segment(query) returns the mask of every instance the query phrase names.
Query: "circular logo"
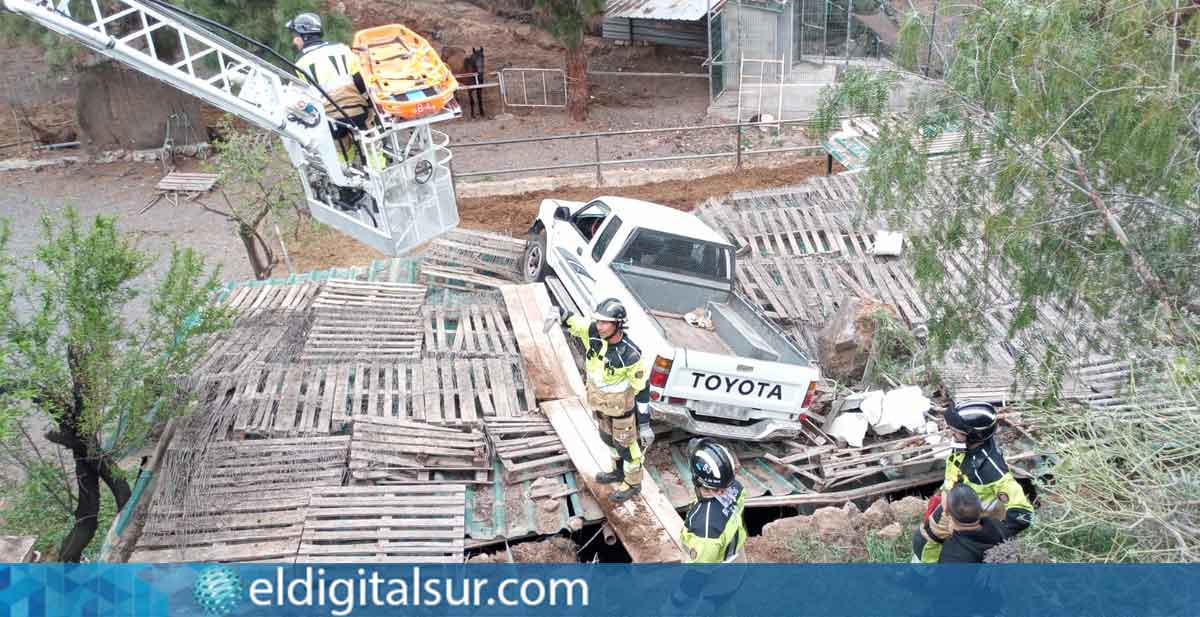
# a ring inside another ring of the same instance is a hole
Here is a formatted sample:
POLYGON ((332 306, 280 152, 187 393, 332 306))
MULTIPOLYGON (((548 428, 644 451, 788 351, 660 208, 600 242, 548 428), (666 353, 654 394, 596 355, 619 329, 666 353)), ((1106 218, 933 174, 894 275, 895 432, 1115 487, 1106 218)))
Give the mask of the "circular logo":
POLYGON ((194 599, 207 615, 222 617, 229 615, 239 604, 242 596, 243 586, 241 579, 233 569, 224 565, 214 565, 201 572, 195 582, 193 590, 194 599))

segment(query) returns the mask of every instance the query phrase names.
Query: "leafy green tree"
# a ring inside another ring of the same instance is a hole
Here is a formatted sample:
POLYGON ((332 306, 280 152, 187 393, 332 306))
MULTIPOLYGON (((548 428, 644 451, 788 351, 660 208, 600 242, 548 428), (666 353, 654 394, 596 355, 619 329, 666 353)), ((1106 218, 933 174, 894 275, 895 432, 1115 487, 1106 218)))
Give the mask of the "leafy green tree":
MULTIPOLYGON (((1176 516, 1198 496, 1195 381, 1200 308, 1200 77, 1196 41, 1200 24, 1187 4, 1173 1, 1056 0, 1045 4, 1013 0, 987 0, 965 9, 957 38, 942 60, 945 80, 903 79, 925 89, 901 120, 884 122, 862 181, 869 209, 884 214, 913 233, 908 252, 921 287, 934 300, 929 340, 937 352, 1004 335, 1017 346, 1019 364, 1045 378, 1053 394, 1070 364, 1096 351, 1120 357, 1136 352, 1142 359, 1127 391, 1171 404, 1142 403, 1112 416, 1049 399, 1029 413, 1042 430, 1042 445, 1055 456, 1054 483, 1042 488, 1044 501, 1057 505, 1043 530, 1052 541, 1074 545, 1055 552, 1081 559, 1195 559, 1198 543, 1195 518, 1176 516), (923 145, 949 128, 964 132, 963 159, 948 163, 923 155, 923 145), (949 254, 969 255, 975 274, 951 276, 946 266, 949 254), (1000 286, 1012 291, 1012 303, 996 297, 1000 286), (992 330, 989 319, 1007 326, 1008 333, 992 330)), ((881 116, 889 89, 879 86, 898 74, 859 73, 824 95, 820 118, 828 131, 839 113, 858 111, 881 116)), ((910 31, 900 42, 921 45, 927 38, 910 31)), ((918 55, 900 49, 897 57, 911 61, 918 55)), ((929 28, 911 16, 906 27, 929 28)))
MULTIPOLYGON (((236 31, 268 46, 287 58, 294 58, 296 53, 291 43, 291 36, 283 25, 299 13, 314 12, 322 16, 327 39, 349 43, 351 36, 351 20, 344 13, 327 11, 323 2, 316 0, 183 0, 171 3, 236 31)), ((0 33, 5 39, 21 41, 37 45, 45 50, 47 62, 59 72, 71 66, 84 57, 82 48, 61 35, 39 26, 34 26, 23 16, 0 12, 0 33)), ((93 20, 93 12, 89 0, 70 0, 70 13, 81 20, 93 20)), ((163 53, 179 52, 178 41, 172 37, 155 37, 156 49, 163 53)), ((108 27, 119 30, 128 24, 116 22, 108 27)), ((238 44, 232 37, 218 30, 218 34, 238 44)), ((260 50, 244 46, 261 56, 266 56, 260 50)), ((111 0, 101 0, 101 6, 112 5, 111 0)))
POLYGON ((28 415, 37 414, 49 422, 46 438, 67 451, 73 463, 74 487, 73 526, 57 551, 62 561, 78 561, 96 533, 101 509, 101 481, 112 495, 118 511, 131 496, 130 484, 115 464, 120 457, 143 446, 150 435, 170 417, 185 411, 190 403, 189 375, 204 351, 204 338, 229 322, 223 311, 208 304, 218 284, 216 271, 206 271, 202 258, 189 249, 173 249, 168 267, 152 287, 137 283, 153 262, 116 228, 115 219, 99 216, 87 227, 73 209, 67 209, 59 222, 43 218, 43 240, 30 263, 22 263, 7 252, 8 224, 0 229, 0 439, 24 430, 28 415), (131 303, 144 295, 144 317, 131 319, 131 303))
POLYGON ((235 30, 244 35, 270 46, 286 58, 293 58, 297 55, 291 43, 292 36, 284 27, 287 21, 301 13, 308 12, 316 13, 321 16, 327 40, 349 43, 351 36, 351 21, 344 13, 328 11, 325 3, 317 0, 183 0, 178 4, 188 10, 235 30))
POLYGON ((604 0, 536 0, 535 5, 540 14, 542 26, 550 33, 565 47, 565 56, 567 88, 567 111, 572 120, 581 121, 587 120, 588 84, 587 71, 588 65, 584 42, 586 33, 597 19, 602 16, 606 5, 604 0))
POLYGON ((224 135, 213 144, 217 159, 210 167, 217 173, 223 206, 216 207, 202 202, 202 207, 225 218, 236 225, 237 234, 245 247, 248 258, 257 279, 268 279, 278 259, 271 245, 264 236, 263 228, 269 219, 284 219, 291 222, 308 212, 301 207, 305 200, 301 186, 294 170, 286 159, 273 136, 265 132, 233 129, 227 121, 220 132, 224 135))
MULTIPOLYGON (((1039 303, 1055 302, 1076 325, 1095 323, 1092 340, 1111 340, 1114 331, 1127 341, 1155 342, 1166 332, 1180 336, 1200 312, 1200 278, 1195 275, 1200 234, 1200 67, 1195 50, 1186 44, 1200 29, 1200 20, 1177 20, 1173 1, 1115 5, 1097 0, 1072 0, 1037 5, 1010 0, 988 0, 967 16, 950 58, 945 81, 925 82, 929 89, 903 121, 888 124, 872 153, 866 178, 868 207, 907 222, 927 208, 921 197, 934 188, 944 193, 944 213, 922 219, 924 227, 912 246, 919 279, 939 291, 947 280, 942 257, 949 251, 976 250, 982 271, 1003 272, 1018 293, 1010 328, 1016 333, 1034 324, 1039 303), (969 162, 945 166, 920 154, 920 144, 948 127, 963 129, 969 162)), ((987 286, 975 285, 945 297, 930 333, 943 344, 985 334, 980 311, 992 305, 987 286)), ((879 76, 850 80, 825 96, 820 118, 827 120, 852 109, 881 112, 879 76)))

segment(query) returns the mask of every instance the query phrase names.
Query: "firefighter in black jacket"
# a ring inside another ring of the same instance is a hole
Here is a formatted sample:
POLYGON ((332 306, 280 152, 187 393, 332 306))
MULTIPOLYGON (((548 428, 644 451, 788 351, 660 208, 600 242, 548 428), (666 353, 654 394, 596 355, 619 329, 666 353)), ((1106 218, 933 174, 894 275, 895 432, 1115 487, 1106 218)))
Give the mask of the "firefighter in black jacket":
POLYGON ((975 491, 965 484, 959 484, 949 491, 946 498, 944 517, 948 515, 952 535, 943 542, 938 561, 940 563, 983 563, 985 551, 1005 541, 1004 534, 996 520, 983 515, 982 503, 975 491))
POLYGON ((745 499, 743 487, 735 478, 736 459, 726 447, 711 439, 701 438, 689 443, 690 466, 697 497, 686 514, 680 540, 689 554, 690 563, 729 563, 742 560, 742 552, 747 536, 743 518, 745 499))
POLYGON ((922 524, 913 535, 914 562, 937 563, 942 544, 951 535, 949 520, 943 521, 944 496, 956 486, 965 485, 974 491, 982 501, 984 515, 996 519, 1000 530, 1007 539, 1026 529, 1032 522, 1033 506, 1010 471, 994 438, 997 422, 997 412, 991 404, 983 402, 966 402, 957 405, 945 413, 946 422, 959 443, 964 444, 947 459, 944 483, 939 491, 931 500, 922 524))

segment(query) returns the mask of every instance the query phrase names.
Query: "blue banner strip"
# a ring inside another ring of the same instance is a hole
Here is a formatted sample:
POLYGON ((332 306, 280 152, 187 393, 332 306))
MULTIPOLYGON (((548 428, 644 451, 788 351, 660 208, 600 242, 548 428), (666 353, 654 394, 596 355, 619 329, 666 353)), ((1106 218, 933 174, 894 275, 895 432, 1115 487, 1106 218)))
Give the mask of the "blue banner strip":
POLYGON ((986 566, 844 565, 728 565, 714 566, 583 564, 573 565, 481 564, 477 565, 211 564, 0 565, 0 615, 16 617, 308 616, 537 616, 624 617, 720 616, 907 617, 1022 616, 1037 617, 1176 617, 1200 615, 1200 567, 1192 565, 990 565, 986 566))

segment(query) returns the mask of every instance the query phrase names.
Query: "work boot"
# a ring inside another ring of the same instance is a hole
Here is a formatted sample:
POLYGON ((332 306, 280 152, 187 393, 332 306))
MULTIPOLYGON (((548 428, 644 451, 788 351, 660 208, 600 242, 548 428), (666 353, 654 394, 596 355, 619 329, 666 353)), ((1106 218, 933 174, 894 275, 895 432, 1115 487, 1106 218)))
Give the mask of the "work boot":
POLYGON ((609 495, 609 500, 614 503, 624 503, 641 492, 640 484, 638 485, 625 485, 625 488, 620 488, 609 495))
POLYGON ((603 484, 608 484, 615 483, 623 479, 624 475, 623 468, 623 461, 619 459, 614 462, 613 471, 600 472, 596 476, 596 482, 603 484))

